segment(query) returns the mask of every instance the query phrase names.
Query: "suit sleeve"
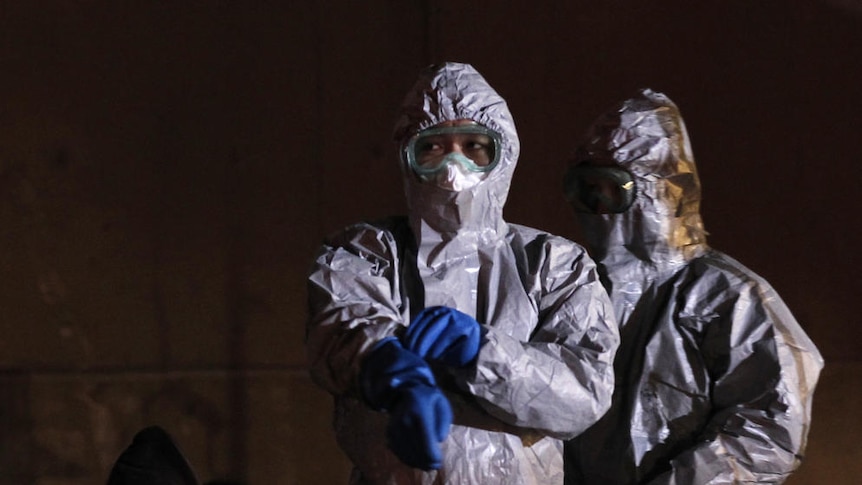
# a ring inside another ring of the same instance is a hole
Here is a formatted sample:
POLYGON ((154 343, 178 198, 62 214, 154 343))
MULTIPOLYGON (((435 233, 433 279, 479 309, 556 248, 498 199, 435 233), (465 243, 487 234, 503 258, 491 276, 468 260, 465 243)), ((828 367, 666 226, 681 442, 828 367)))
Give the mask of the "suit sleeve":
POLYGON ((401 310, 401 298, 398 291, 397 253, 395 240, 389 232, 368 224, 359 224, 329 238, 320 249, 314 261, 307 281, 309 310, 306 331, 306 351, 311 376, 316 383, 333 394, 351 393, 358 396, 357 382, 361 361, 368 349, 383 338, 394 335, 404 325, 401 310))
MULTIPOLYGON (((534 271, 528 271, 536 291, 535 303, 539 321, 527 339, 518 338, 500 330, 499 326, 486 326, 485 341, 480 350, 476 367, 463 374, 461 386, 466 388, 489 414, 510 425, 537 430, 546 435, 569 440, 598 420, 609 408, 614 385, 613 359, 619 343, 619 335, 609 299, 599 280, 594 263, 579 246, 562 239, 550 237, 542 242, 534 271)), ((512 325, 530 325, 530 322, 513 322, 512 325)))
POLYGON ((708 298, 710 309, 696 309, 699 315, 715 315, 716 319, 710 322, 703 345, 703 356, 714 381, 712 396, 714 412, 705 430, 696 442, 676 455, 670 462, 671 469, 648 483, 655 485, 709 484, 728 483, 782 483, 799 464, 805 448, 810 422, 811 400, 823 361, 815 346, 805 334, 782 301, 768 283, 754 279, 739 282, 735 291, 723 289, 722 294, 736 295, 731 299, 708 298))

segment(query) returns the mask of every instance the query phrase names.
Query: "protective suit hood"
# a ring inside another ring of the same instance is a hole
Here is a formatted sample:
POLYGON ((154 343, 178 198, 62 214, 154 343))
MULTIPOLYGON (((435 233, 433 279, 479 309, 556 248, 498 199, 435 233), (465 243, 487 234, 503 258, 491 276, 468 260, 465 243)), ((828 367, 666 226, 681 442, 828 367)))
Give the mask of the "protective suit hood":
POLYGON ((503 218, 503 210, 519 152, 519 142, 512 117, 505 101, 471 65, 458 63, 444 63, 426 68, 405 97, 395 129, 395 139, 401 147, 417 132, 444 122, 458 120, 471 120, 499 133, 501 137, 500 159, 496 167, 477 185, 460 191, 449 191, 422 180, 416 175, 402 155, 401 164, 409 210, 408 219, 416 244, 415 261, 425 306, 440 305, 455 308, 476 317, 479 282, 477 269, 484 261, 494 260, 510 229, 503 218))
POLYGON ((501 134, 502 149, 500 162, 484 181, 472 188, 456 192, 441 189, 431 184, 422 182, 412 171, 402 155, 401 162, 411 226, 420 244, 453 238, 457 232, 460 237, 475 238, 479 241, 490 241, 503 236, 506 232, 502 214, 519 152, 519 141, 512 117, 505 101, 471 65, 458 63, 446 63, 427 67, 404 99, 394 131, 400 149, 413 134, 443 122, 465 119, 474 121, 501 134))
POLYGON ((585 140, 575 154, 574 165, 588 161, 610 162, 630 172, 636 183, 635 201, 628 210, 619 214, 578 214, 594 258, 611 272, 622 270, 629 274, 659 274, 673 270, 707 250, 706 235, 699 211, 701 190, 687 131, 677 106, 666 95, 647 89, 643 89, 602 116, 591 126, 585 140))

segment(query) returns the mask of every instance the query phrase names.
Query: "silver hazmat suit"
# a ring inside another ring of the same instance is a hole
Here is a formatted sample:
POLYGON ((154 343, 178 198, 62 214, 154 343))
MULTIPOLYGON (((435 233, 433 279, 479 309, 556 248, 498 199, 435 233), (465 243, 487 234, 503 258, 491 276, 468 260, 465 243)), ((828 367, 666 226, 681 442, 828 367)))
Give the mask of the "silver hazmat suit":
POLYGON ((617 384, 611 410, 596 425, 566 445, 566 484, 697 484, 780 483, 800 464, 809 429, 812 396, 824 360, 773 288, 766 281, 730 257, 709 247, 699 211, 700 186, 685 125, 675 104, 663 94, 644 89, 597 120, 577 152, 573 166, 585 161, 608 160, 633 174, 637 190, 632 206, 624 213, 600 215, 580 212, 578 217, 611 298, 623 338, 615 362, 617 384))
POLYGON ((573 437, 595 422, 609 407, 613 386, 612 359, 619 342, 618 328, 593 262, 582 247, 560 237, 503 221, 502 212, 519 152, 519 141, 507 104, 470 65, 451 63, 427 69, 405 98, 394 134, 400 143, 418 131, 448 120, 470 119, 503 134, 502 159, 485 180, 469 190, 450 192, 420 181, 402 160, 402 168, 410 215, 353 225, 327 239, 312 267, 308 282, 310 311, 306 343, 312 379, 335 396, 335 426, 337 442, 355 465, 350 483, 375 484, 562 484, 562 440, 573 437), (475 366, 438 371, 438 379, 454 409, 454 424, 442 445, 443 463, 439 470, 427 472, 402 465, 385 445, 386 415, 372 410, 359 397, 357 380, 361 361, 373 344, 385 337, 401 334, 416 313, 435 304, 453 307, 476 318, 486 332, 475 366))

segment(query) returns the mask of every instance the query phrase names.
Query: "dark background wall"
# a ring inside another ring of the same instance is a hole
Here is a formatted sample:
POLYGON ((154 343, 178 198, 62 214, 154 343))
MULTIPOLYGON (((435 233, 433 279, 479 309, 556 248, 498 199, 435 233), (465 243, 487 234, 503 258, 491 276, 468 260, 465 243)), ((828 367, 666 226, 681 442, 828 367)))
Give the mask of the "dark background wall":
POLYGON ((858 216, 862 8, 856 0, 724 1, 483 2, 372 0, 361 2, 122 2, 94 1, 0 2, 0 484, 99 484, 136 429, 155 422, 171 430, 202 478, 236 477, 250 484, 345 483, 348 465, 331 438, 329 397, 310 382, 304 367, 305 272, 322 237, 350 222, 405 211, 391 130, 398 104, 422 66, 447 59, 473 63, 510 103, 524 147, 507 206, 506 219, 580 239, 559 189, 564 160, 591 119, 641 86, 663 91, 679 104, 689 128, 704 187, 703 213, 712 245, 739 259, 773 283, 828 360, 816 396, 808 457, 790 484, 851 484, 862 474, 861 422, 862 372, 858 300, 862 220, 858 216))

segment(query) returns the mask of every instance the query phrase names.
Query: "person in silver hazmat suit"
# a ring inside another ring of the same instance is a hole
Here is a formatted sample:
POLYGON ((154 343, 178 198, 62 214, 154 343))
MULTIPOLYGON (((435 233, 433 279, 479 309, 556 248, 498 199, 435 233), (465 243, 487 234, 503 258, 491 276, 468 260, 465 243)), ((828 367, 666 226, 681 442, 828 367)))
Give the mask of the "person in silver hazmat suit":
POLYGON ((395 129, 408 205, 408 215, 352 225, 328 238, 313 263, 308 281, 309 305, 306 345, 312 379, 334 396, 336 440, 354 465, 351 484, 563 484, 562 440, 572 438, 592 424, 608 409, 613 388, 613 356, 619 343, 618 327, 593 262, 582 247, 561 237, 504 221, 502 213, 519 152, 519 140, 507 104, 472 66, 453 62, 426 68, 404 100, 395 129))
POLYGON ((587 244, 611 297, 622 338, 615 362, 616 386, 611 409, 596 425, 566 444, 566 484, 695 484, 782 483, 801 461, 809 431, 812 396, 824 360, 774 289, 763 279, 732 258, 708 246, 700 212, 700 185, 686 128, 677 106, 665 95, 645 88, 596 120, 570 162, 564 181, 566 197, 575 209, 587 244))

